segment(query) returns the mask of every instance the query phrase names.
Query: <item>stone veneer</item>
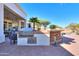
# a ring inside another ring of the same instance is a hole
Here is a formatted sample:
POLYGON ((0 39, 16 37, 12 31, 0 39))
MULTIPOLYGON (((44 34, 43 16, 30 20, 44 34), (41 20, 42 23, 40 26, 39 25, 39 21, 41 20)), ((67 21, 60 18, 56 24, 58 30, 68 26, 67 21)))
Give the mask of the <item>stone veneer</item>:
POLYGON ((54 42, 54 36, 56 36, 57 40, 57 42, 61 42, 61 30, 51 30, 50 33, 50 44, 53 44, 54 42))

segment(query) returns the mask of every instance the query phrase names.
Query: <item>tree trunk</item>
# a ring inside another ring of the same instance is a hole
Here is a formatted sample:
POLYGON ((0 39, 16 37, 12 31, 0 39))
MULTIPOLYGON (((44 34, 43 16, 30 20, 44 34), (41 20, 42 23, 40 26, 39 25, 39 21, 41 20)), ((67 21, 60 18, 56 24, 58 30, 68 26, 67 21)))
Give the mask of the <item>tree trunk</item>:
POLYGON ((33 30, 35 30, 35 23, 33 23, 33 30))

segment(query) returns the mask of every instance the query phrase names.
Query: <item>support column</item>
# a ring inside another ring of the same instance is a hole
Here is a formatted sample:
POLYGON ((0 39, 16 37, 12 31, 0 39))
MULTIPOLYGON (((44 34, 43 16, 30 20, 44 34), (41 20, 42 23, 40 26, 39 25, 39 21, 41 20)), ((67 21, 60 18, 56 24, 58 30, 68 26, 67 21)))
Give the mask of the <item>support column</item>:
POLYGON ((18 29, 20 30, 21 28, 21 21, 19 21, 18 29))
POLYGON ((50 44, 58 43, 62 41, 61 38, 61 31, 59 30, 51 30, 50 33, 50 44))
POLYGON ((4 31, 4 6, 1 2, 0 5, 0 43, 5 42, 5 38, 4 31))

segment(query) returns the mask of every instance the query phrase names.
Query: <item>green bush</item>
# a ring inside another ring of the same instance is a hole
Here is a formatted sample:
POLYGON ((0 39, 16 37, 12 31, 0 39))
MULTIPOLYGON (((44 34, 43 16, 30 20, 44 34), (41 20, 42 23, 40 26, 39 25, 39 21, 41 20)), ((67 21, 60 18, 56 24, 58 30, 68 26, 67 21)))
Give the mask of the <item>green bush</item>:
POLYGON ((58 26, 55 25, 50 25, 50 29, 54 29, 58 26))

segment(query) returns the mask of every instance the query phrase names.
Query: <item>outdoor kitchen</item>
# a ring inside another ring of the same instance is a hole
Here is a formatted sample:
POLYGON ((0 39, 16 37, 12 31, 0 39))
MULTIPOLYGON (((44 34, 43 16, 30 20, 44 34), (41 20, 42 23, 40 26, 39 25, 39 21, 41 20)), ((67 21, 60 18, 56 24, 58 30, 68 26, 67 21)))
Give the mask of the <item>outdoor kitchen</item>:
POLYGON ((36 45, 45 46, 49 46, 50 44, 50 37, 49 37, 40 31, 36 30, 33 30, 28 23, 28 27, 22 29, 18 31, 17 36, 17 45, 22 46, 26 45, 27 46, 38 46, 36 45))

